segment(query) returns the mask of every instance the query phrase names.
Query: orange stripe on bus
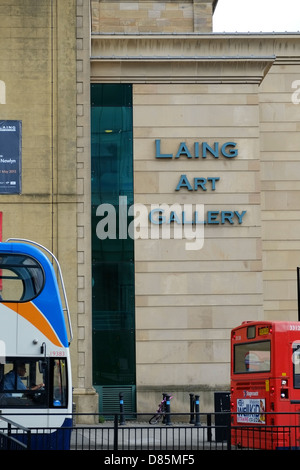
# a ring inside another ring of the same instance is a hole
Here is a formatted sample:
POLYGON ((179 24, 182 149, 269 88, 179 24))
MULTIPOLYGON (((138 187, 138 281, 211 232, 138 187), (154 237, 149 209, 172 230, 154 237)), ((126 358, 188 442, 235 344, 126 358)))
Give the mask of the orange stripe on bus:
POLYGON ((62 348, 62 344, 61 344, 52 328, 48 322, 42 314, 35 306, 35 305, 30 302, 20 303, 10 303, 2 302, 5 306, 13 310, 24 318, 34 326, 42 333, 55 345, 62 348))

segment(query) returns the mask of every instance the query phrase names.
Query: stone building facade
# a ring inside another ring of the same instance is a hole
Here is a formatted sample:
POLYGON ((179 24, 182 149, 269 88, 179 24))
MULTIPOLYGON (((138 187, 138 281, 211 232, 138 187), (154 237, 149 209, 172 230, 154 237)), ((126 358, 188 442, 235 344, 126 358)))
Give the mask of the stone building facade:
POLYGON ((183 239, 136 239, 134 243, 135 263, 136 379, 137 411, 150 410, 162 391, 169 389, 175 394, 179 410, 186 406, 187 393, 192 390, 200 393, 204 407, 212 406, 214 390, 228 390, 230 354, 229 343, 230 329, 245 320, 264 319, 297 320, 297 297, 296 270, 299 251, 298 232, 298 183, 295 179, 299 165, 298 106, 295 100, 299 75, 299 34, 212 34, 212 15, 217 2, 116 2, 92 1, 91 6, 91 83, 133 84, 133 142, 134 202, 151 208, 156 205, 204 205, 204 245, 198 250, 187 250, 183 239), (234 143, 237 151, 234 157, 222 154, 221 146, 229 142, 234 143), (220 150, 218 154, 200 154, 204 143, 220 150), (225 217, 235 213, 230 221, 225 217))

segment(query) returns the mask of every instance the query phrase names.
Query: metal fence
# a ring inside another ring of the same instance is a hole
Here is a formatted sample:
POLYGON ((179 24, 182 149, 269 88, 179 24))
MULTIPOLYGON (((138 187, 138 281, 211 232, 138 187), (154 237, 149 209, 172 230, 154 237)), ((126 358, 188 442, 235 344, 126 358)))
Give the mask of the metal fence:
MULTIPOLYGON (((215 451, 261 449, 267 450, 288 449, 300 449, 300 425, 249 425, 233 426, 231 422, 232 414, 225 412, 220 413, 201 413, 195 421, 190 414, 174 413, 164 422, 154 425, 149 424, 150 415, 142 414, 136 414, 134 419, 128 419, 122 414, 106 417, 101 416, 103 422, 95 425, 88 425, 76 424, 76 422, 84 421, 82 414, 73 414, 73 427, 60 429, 46 428, 16 428, 7 419, 7 427, 2 429, 0 433, 0 449, 29 449, 34 450, 41 449, 94 450, 125 451, 189 451, 194 452, 206 450, 211 450, 215 451)), ((300 413, 289 415, 289 419, 296 420, 300 423, 300 413)), ((98 415, 88 415, 88 420, 100 418, 98 415)))
POLYGON ((0 420, 3 427, 0 430, 0 450, 27 450, 31 448, 31 430, 25 427, 15 423, 15 422, 3 416, 0 416, 0 420))
POLYGON ((266 422, 286 422, 299 424, 274 425, 258 424, 232 426, 232 414, 228 412, 214 413, 203 413, 193 414, 173 413, 163 422, 154 426, 149 424, 149 416, 142 414, 136 414, 136 420, 126 420, 123 414, 116 414, 112 420, 96 426, 74 426, 71 437, 71 449, 78 450, 115 450, 123 451, 132 450, 155 451, 168 451, 237 450, 246 450, 259 449, 266 450, 295 449, 300 450, 300 413, 270 413, 266 422))
POLYGON ((225 449, 229 444, 225 441, 215 439, 215 430, 214 426, 205 424, 191 424, 182 422, 183 414, 172 414, 172 422, 165 424, 150 425, 147 421, 143 421, 144 415, 137 416, 137 420, 122 421, 120 415, 115 415, 111 423, 106 423, 96 426, 76 426, 73 430, 71 440, 71 448, 76 449, 101 450, 142 450, 146 451, 175 450, 186 450, 225 449))

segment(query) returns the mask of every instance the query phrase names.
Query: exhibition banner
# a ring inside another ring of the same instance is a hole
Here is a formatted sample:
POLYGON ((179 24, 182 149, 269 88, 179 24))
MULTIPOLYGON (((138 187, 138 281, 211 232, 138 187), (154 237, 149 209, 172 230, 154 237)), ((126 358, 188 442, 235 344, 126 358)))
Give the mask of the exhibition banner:
POLYGON ((21 194, 21 183, 22 137, 22 122, 14 120, 4 120, 0 122, 0 194, 21 194))

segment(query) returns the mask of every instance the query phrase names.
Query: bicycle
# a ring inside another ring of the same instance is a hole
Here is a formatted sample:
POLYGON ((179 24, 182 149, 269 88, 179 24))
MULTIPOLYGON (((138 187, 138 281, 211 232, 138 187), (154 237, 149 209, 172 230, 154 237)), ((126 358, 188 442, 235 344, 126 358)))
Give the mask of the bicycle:
MULTIPOLYGON (((157 412, 150 418, 149 423, 149 424, 153 425, 158 423, 163 417, 165 417, 167 410, 167 398, 165 395, 164 397, 160 404, 159 404, 157 412)), ((174 397, 170 396, 170 400, 174 397)))

